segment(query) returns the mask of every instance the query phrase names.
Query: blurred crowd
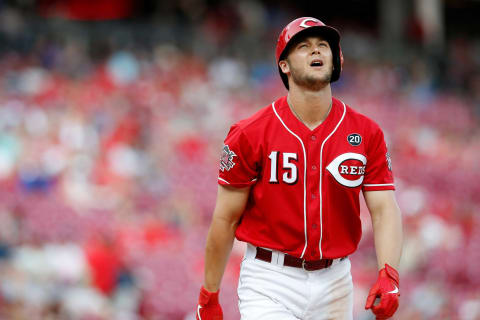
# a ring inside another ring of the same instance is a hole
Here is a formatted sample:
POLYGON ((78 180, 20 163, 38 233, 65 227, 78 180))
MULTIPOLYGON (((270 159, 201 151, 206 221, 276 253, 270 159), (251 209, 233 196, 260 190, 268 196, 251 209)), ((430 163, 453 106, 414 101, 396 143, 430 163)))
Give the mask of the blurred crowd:
MULTIPOLYGON (((116 39, 104 38, 105 34, 119 35, 115 23, 92 27, 54 20, 50 29, 43 26, 38 33, 24 31, 29 26, 21 14, 9 8, 0 8, 0 76, 0 319, 192 319, 203 274, 203 248, 216 194, 217 169, 222 143, 229 126, 286 93, 274 65, 275 38, 282 25, 282 14, 267 12, 254 2, 245 2, 234 9, 208 16, 190 37, 183 35, 183 41, 155 41, 155 36, 145 34, 148 26, 116 39), (269 27, 261 24, 267 17, 280 24, 269 27)), ((342 44, 345 55, 344 73, 333 89, 334 95, 375 120, 383 127, 392 158, 398 199, 404 217, 405 243, 401 272, 401 305, 395 319, 480 319, 480 165, 480 40, 450 39, 444 63, 433 65, 426 55, 414 55, 408 62, 398 64, 376 58, 375 36, 356 30, 344 28, 342 44)), ((351 257, 355 290, 355 319, 370 319, 363 306, 369 288, 376 278, 376 265, 368 211, 363 205, 362 216, 364 235, 358 251, 351 257)), ((220 298, 227 320, 238 319, 236 285, 244 247, 237 242, 225 274, 220 298)))

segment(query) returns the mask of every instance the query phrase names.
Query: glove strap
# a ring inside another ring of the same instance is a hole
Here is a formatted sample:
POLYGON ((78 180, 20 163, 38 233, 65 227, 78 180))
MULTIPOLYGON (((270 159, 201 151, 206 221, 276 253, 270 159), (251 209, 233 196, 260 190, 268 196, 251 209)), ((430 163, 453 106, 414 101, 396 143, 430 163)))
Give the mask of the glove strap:
POLYGON ((385 264, 385 267, 379 271, 379 276, 382 277, 387 277, 391 279, 395 282, 398 287, 399 285, 399 274, 397 270, 391 266, 387 264, 385 264))
POLYGON ((205 306, 208 304, 214 305, 218 304, 218 300, 219 290, 218 290, 215 292, 210 292, 207 290, 202 286, 201 289, 199 299, 199 303, 201 306, 205 306))

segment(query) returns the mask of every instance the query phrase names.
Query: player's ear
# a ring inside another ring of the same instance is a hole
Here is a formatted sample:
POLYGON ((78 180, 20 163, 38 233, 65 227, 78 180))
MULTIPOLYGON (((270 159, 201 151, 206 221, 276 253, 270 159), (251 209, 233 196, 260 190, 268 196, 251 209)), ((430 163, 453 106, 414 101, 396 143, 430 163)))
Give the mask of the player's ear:
POLYGON ((288 64, 287 60, 280 60, 279 62, 279 66, 282 72, 286 74, 286 73, 290 72, 289 68, 289 64, 288 64))

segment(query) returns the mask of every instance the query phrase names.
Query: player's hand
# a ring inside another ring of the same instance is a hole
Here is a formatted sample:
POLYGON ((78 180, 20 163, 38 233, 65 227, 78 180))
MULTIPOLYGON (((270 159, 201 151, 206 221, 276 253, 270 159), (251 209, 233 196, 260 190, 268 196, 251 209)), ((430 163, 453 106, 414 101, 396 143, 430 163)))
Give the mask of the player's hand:
POLYGON ((196 312, 196 320, 223 320, 223 313, 220 305, 218 299, 219 291, 215 292, 209 292, 202 286, 200 293, 198 304, 196 312))
POLYGON ((383 319, 387 319, 393 316, 399 305, 398 299, 400 295, 399 290, 399 274, 394 268, 387 264, 385 264, 385 268, 380 269, 378 279, 370 291, 366 302, 365 309, 371 309, 376 316, 376 320, 383 319), (380 298, 380 302, 375 306, 374 303, 376 298, 380 298))

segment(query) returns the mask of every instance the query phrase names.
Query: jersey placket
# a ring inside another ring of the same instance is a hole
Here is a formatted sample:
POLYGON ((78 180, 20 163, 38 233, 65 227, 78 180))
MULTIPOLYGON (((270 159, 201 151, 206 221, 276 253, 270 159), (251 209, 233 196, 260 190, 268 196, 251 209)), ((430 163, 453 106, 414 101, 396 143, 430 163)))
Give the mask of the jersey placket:
POLYGON ((320 254, 320 259, 324 258, 323 253, 322 245, 324 241, 323 223, 325 225, 328 218, 328 214, 325 210, 324 212, 325 202, 328 199, 324 199, 325 192, 326 190, 323 185, 326 172, 326 163, 323 162, 328 152, 329 141, 335 133, 343 121, 346 113, 346 106, 342 101, 342 110, 335 109, 336 116, 332 116, 334 120, 329 127, 324 127, 324 139, 322 136, 322 140, 319 153, 320 169, 321 167, 319 182, 319 190, 320 194, 319 205, 319 217, 321 226, 320 235, 320 239, 318 243, 320 254))
POLYGON ((319 214, 320 210, 320 196, 319 192, 320 172, 320 154, 321 136, 316 132, 309 132, 304 138, 304 142, 307 147, 307 182, 306 180, 307 188, 307 230, 309 242, 305 258, 308 260, 315 260, 320 258, 319 246, 321 229, 321 223, 319 214))

